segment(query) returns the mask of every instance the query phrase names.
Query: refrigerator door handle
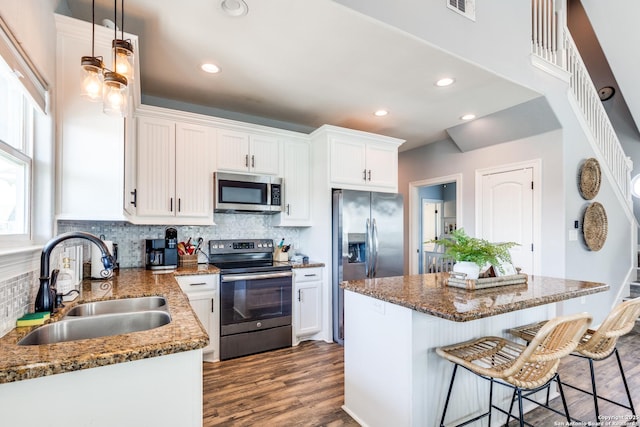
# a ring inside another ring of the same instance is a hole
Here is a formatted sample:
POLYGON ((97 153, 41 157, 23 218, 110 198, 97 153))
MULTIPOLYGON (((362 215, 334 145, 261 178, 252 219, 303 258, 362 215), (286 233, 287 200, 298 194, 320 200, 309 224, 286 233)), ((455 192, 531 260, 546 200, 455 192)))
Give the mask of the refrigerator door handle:
POLYGON ((378 232, 376 219, 374 218, 372 221, 372 228, 371 232, 372 236, 372 246, 373 258, 371 270, 371 277, 375 277, 377 272, 378 255, 379 245, 378 232))
POLYGON ((365 276, 370 277, 371 270, 372 254, 371 250, 372 246, 371 235, 370 225, 370 221, 367 217, 365 227, 366 232, 365 237, 365 276))

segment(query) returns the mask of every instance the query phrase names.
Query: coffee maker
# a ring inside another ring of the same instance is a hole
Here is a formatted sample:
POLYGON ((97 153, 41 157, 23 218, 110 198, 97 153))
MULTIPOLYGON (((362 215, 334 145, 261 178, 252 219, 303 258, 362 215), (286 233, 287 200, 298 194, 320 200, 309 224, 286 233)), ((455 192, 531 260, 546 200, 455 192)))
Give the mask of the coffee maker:
POLYGON ((171 269, 178 267, 177 238, 177 230, 174 228, 167 228, 166 230, 164 239, 146 239, 145 250, 146 269, 154 270, 171 269))

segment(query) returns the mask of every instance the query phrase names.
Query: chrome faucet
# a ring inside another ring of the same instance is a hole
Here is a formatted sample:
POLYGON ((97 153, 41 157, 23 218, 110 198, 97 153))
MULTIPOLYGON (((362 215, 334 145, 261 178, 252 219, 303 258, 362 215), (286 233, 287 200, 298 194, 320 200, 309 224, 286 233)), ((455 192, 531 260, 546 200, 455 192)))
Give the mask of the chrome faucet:
POLYGON ((54 247, 62 241, 73 238, 81 238, 86 239, 96 244, 100 249, 102 253, 102 262, 105 269, 112 269, 114 265, 114 261, 107 247, 101 239, 92 234, 84 232, 71 232, 61 234, 51 239, 43 248, 41 256, 40 271, 40 284, 34 306, 36 312, 54 311, 56 307, 56 297, 55 284, 57 277, 57 271, 55 270, 50 274, 49 272, 50 268, 49 263, 50 259, 50 255, 54 247))

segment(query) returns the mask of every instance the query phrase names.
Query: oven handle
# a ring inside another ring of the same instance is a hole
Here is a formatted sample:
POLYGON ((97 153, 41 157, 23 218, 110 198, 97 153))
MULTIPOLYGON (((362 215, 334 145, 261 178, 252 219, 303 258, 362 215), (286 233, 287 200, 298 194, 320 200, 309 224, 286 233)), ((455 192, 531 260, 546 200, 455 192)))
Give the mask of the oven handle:
POLYGON ((224 282, 231 282, 245 280, 251 280, 268 279, 275 278, 292 277, 294 272, 280 272, 278 273, 267 273, 245 274, 238 274, 226 275, 222 276, 221 281, 224 282))

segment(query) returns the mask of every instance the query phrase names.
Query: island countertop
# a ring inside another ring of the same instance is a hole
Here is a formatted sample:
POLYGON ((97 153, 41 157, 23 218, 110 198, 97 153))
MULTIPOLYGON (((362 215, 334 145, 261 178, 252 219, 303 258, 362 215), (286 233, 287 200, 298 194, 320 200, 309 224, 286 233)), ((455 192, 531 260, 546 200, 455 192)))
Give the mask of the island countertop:
POLYGON ((447 273, 413 275, 345 281, 340 284, 342 288, 441 318, 458 322, 464 322, 592 294, 609 290, 609 285, 601 283, 539 276, 529 275, 527 284, 502 286, 472 291, 446 286, 447 273))
POLYGON ((175 280, 173 275, 196 274, 216 274, 220 271, 212 266, 203 266, 198 268, 180 268, 167 274, 158 274, 142 269, 119 269, 111 279, 101 280, 83 280, 82 295, 73 302, 65 303, 66 307, 62 309, 52 317, 53 322, 59 320, 70 308, 79 303, 88 301, 145 296, 163 296, 167 299, 171 322, 161 327, 149 330, 95 339, 88 339, 43 345, 20 346, 16 343, 35 327, 23 327, 17 328, 0 338, 0 384, 102 366, 193 350, 205 347, 208 343, 208 336, 191 308, 188 300, 175 280))

